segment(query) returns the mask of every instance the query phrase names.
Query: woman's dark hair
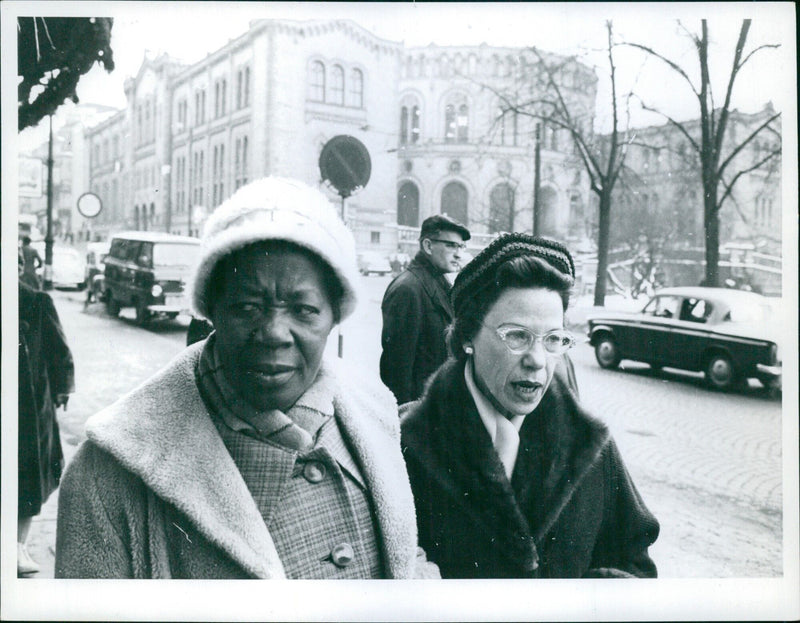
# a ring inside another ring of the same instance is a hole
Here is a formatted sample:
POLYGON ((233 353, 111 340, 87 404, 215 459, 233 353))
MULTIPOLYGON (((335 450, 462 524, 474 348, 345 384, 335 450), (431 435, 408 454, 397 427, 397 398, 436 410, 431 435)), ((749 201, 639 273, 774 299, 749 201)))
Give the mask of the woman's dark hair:
POLYGON ((283 240, 267 240, 249 244, 228 254, 216 263, 209 277, 207 284, 207 292, 208 308, 213 310, 216 303, 223 294, 227 269, 238 261, 244 253, 256 248, 266 253, 284 251, 290 251, 302 254, 306 257, 320 270, 326 294, 333 310, 334 322, 338 324, 341 319, 341 304, 344 294, 344 289, 340 280, 336 275, 332 267, 319 256, 306 248, 291 242, 283 240))
POLYGON ((504 291, 511 288, 544 288, 555 292, 561 297, 563 310, 567 309, 573 282, 571 277, 563 273, 541 258, 530 255, 522 255, 510 258, 496 266, 494 278, 487 281, 485 285, 466 300, 457 311, 453 322, 448 330, 447 344, 450 355, 458 359, 464 357, 463 345, 473 339, 478 332, 485 317, 504 291))

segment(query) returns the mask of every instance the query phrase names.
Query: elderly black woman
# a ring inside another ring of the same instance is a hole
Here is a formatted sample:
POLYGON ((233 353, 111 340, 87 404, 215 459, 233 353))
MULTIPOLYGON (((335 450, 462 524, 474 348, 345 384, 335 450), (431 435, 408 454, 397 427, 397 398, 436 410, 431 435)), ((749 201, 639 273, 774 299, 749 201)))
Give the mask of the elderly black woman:
POLYGON ((256 578, 352 579, 438 577, 438 571, 417 548, 413 500, 399 445, 399 424, 395 397, 377 380, 323 355, 332 328, 355 309, 358 275, 353 237, 323 193, 287 178, 266 178, 241 188, 212 214, 206 224, 193 286, 195 315, 212 320, 212 335, 189 347, 153 377, 87 422, 87 441, 69 466, 60 494, 56 554, 56 577, 165 578, 219 579, 256 578))
POLYGON ((560 362, 575 340, 563 325, 574 277, 574 262, 568 250, 557 241, 516 233, 501 236, 475 257, 456 278, 452 292, 455 315, 449 336, 450 359, 435 373, 420 400, 402 407, 402 443, 416 504, 420 543, 445 578, 526 578, 655 577, 656 568, 647 551, 658 535, 659 524, 645 506, 606 427, 579 404, 560 362))

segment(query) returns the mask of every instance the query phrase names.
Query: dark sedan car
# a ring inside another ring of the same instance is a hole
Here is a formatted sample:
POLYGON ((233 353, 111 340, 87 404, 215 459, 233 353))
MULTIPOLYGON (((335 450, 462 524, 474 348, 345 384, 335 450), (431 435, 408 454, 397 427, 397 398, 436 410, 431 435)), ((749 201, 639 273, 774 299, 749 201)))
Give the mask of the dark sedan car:
POLYGON ((654 368, 668 367, 704 372, 707 383, 714 389, 728 389, 755 377, 768 387, 779 388, 781 381, 781 364, 775 330, 781 330, 768 299, 755 293, 721 288, 677 287, 659 290, 639 313, 611 312, 590 317, 588 321, 588 333, 599 365, 604 368, 616 368, 622 359, 647 362, 654 368))

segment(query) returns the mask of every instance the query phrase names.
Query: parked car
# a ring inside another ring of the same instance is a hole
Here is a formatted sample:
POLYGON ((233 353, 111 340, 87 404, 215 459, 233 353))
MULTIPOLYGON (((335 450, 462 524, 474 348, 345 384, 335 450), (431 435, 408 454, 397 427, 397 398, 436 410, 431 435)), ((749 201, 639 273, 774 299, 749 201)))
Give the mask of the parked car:
POLYGON ((199 239, 156 232, 133 231, 114 235, 111 240, 109 252, 105 259, 103 295, 108 313, 116 317, 122 307, 135 307, 137 323, 144 325, 155 316, 177 317, 179 313, 189 313, 188 293, 184 290, 199 256, 199 239))
POLYGON ((588 333, 599 365, 604 368, 616 368, 622 359, 648 362, 653 368, 670 367, 693 371, 703 371, 709 387, 727 390, 751 378, 757 378, 767 387, 780 388, 782 369, 777 337, 773 332, 781 328, 769 299, 755 293, 721 288, 691 287, 675 287, 658 290, 640 312, 614 312, 589 316, 588 333))
POLYGON ((376 274, 381 275, 391 274, 392 270, 388 258, 380 255, 380 253, 371 251, 366 251, 358 254, 357 259, 359 271, 364 275, 376 274))
MULTIPOLYGON (((85 285, 85 263, 81 255, 76 249, 66 246, 53 246, 52 269, 52 283, 54 288, 73 288, 81 290, 85 285)), ((43 263, 45 260, 45 251, 43 240, 39 245, 32 243, 39 253, 43 263)), ((44 278, 44 265, 37 270, 42 282, 44 278)))

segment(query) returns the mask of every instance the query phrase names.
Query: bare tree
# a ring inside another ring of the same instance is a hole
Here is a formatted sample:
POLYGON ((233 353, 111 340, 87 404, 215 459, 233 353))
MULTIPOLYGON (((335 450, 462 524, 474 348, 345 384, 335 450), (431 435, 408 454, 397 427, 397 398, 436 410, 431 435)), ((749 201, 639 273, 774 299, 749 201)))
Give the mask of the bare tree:
POLYGON ((781 154, 779 139, 776 148, 769 150, 748 166, 735 171, 736 157, 762 132, 772 132, 780 136, 773 126, 780 116, 780 112, 770 115, 744 138, 738 142, 731 142, 726 132, 731 114, 731 99, 736 78, 743 67, 757 53, 765 49, 778 48, 777 44, 760 45, 745 54, 745 48, 751 23, 749 19, 743 20, 735 47, 733 61, 722 106, 717 109, 711 83, 711 69, 709 65, 709 38, 707 20, 702 19, 700 36, 685 30, 693 42, 699 64, 699 86, 689 75, 688 71, 670 59, 646 45, 630 42, 625 45, 639 49, 663 62, 686 81, 698 101, 700 110, 699 127, 700 137, 691 131, 697 122, 679 122, 656 108, 643 103, 643 108, 661 115, 683 135, 699 157, 703 193, 706 267, 705 282, 707 286, 719 286, 719 275, 720 211, 725 201, 730 197, 736 183, 744 175, 763 166, 781 154))
POLYGON ((90 18, 18 17, 17 22, 18 75, 21 79, 18 86, 18 130, 37 125, 42 118, 53 114, 67 98, 78 102, 76 88, 80 77, 91 69, 95 62, 100 62, 109 73, 114 69, 113 55, 110 45, 112 18, 90 18))
MULTIPOLYGON (((594 294, 594 305, 603 306, 607 284, 608 255, 610 239, 613 190, 622 169, 630 140, 630 131, 621 129, 620 117, 622 108, 617 92, 613 29, 612 21, 605 23, 607 39, 605 51, 607 57, 611 88, 610 105, 612 117, 611 132, 603 137, 594 133, 592 125, 592 115, 573 106, 566 96, 560 84, 559 72, 565 65, 575 62, 575 58, 560 59, 554 62, 536 48, 531 48, 544 75, 546 85, 543 93, 533 99, 521 101, 512 95, 498 93, 503 103, 503 114, 517 114, 543 121, 567 132, 574 143, 576 153, 588 174, 592 191, 597 195, 599 202, 597 250, 598 260, 594 294)), ((631 94, 627 94, 625 101, 630 99, 631 94)))

